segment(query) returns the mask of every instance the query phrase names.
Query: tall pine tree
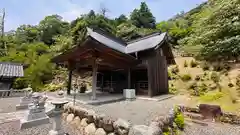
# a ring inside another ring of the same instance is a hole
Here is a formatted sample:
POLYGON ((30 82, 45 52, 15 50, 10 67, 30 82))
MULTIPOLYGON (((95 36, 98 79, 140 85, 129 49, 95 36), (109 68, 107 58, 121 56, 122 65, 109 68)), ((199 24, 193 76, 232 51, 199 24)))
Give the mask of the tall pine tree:
POLYGON ((145 2, 141 2, 140 9, 133 9, 135 10, 131 13, 130 18, 133 24, 138 27, 141 28, 155 28, 156 21, 154 16, 153 15, 145 2))

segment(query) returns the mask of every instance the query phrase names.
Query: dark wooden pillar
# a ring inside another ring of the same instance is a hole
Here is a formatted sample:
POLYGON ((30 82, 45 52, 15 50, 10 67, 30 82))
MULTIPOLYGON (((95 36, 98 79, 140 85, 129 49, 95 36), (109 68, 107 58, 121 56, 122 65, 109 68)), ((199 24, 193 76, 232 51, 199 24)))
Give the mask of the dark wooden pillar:
POLYGON ((130 90, 131 86, 131 69, 129 67, 128 72, 128 87, 130 90))
POLYGON ((152 97, 153 96, 153 92, 152 81, 153 83, 152 76, 151 63, 149 60, 146 60, 147 68, 148 82, 148 96, 152 97))
POLYGON ((92 61, 92 100, 96 100, 97 99, 96 95, 97 87, 97 67, 98 69, 97 60, 96 62, 97 58, 93 58, 92 61))
POLYGON ((71 61, 71 63, 69 60, 68 65, 69 66, 68 69, 69 69, 68 78, 67 90, 67 94, 70 95, 71 93, 71 89, 72 79, 72 75, 73 71, 75 68, 75 62, 71 61))
POLYGON ((67 90, 67 94, 70 95, 71 94, 70 90, 71 91, 72 77, 72 69, 70 69, 68 75, 68 79, 67 90))

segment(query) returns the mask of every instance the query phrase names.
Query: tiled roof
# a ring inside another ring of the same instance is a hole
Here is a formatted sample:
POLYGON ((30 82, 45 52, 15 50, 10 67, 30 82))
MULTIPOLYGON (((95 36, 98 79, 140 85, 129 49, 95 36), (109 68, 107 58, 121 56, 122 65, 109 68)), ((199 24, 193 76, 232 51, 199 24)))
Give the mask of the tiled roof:
POLYGON ((111 48, 123 53, 128 54, 136 52, 142 51, 153 48, 161 44, 166 38, 167 33, 155 33, 144 37, 133 41, 131 42, 126 43, 123 41, 119 39, 115 38, 112 37, 114 36, 110 36, 105 33, 98 30, 87 28, 88 34, 90 36, 99 42, 111 48))
POLYGON ((144 37, 132 42, 128 42, 130 43, 126 46, 125 51, 125 53, 132 53, 141 51, 153 48, 157 46, 157 45, 161 45, 161 43, 165 40, 166 34, 167 33, 161 33, 163 34, 157 33, 152 34, 154 35, 150 35, 146 37, 144 37))
POLYGON ((110 48, 114 49, 120 52, 125 53, 125 47, 126 45, 124 43, 120 42, 117 41, 104 34, 105 33, 100 33, 99 31, 93 30, 89 28, 87 28, 88 34, 90 36, 99 42, 109 47, 110 48))
POLYGON ((15 63, 0 62, 0 77, 22 77, 24 76, 23 65, 15 63))

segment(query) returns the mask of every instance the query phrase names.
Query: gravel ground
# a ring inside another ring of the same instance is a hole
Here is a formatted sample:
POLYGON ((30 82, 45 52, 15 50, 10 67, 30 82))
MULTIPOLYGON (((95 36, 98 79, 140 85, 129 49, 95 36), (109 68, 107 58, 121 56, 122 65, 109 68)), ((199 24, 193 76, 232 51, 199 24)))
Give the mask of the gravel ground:
POLYGON ((240 135, 240 126, 231 125, 227 124, 213 123, 215 124, 210 124, 207 126, 203 126, 198 124, 194 124, 188 125, 185 127, 185 131, 180 135, 240 135))
POLYGON ((158 116, 162 115, 166 115, 168 114, 170 109, 172 109, 175 104, 179 102, 176 101, 176 98, 170 98, 172 99, 167 99, 162 101, 156 102, 158 101, 139 100, 131 101, 123 101, 107 104, 105 104, 97 106, 88 106, 86 107, 91 108, 97 112, 107 114, 105 115, 110 116, 114 118, 122 118, 130 121, 131 123, 136 124, 142 125, 143 124, 148 124, 149 122, 150 121, 158 116))
POLYGON ((20 97, 13 97, 9 98, 0 98, 0 113, 5 113, 12 112, 16 111, 16 105, 19 104, 20 100, 20 97))
MULTIPOLYGON (((50 130, 51 130, 52 126, 52 122, 50 119, 50 124, 39 125, 39 126, 27 129, 19 130, 20 121, 15 121, 2 124, 0 124, 0 135, 48 135, 50 130)), ((69 133, 71 135, 80 135, 79 131, 75 130, 68 125, 64 123, 63 124, 63 130, 65 133, 69 133)))

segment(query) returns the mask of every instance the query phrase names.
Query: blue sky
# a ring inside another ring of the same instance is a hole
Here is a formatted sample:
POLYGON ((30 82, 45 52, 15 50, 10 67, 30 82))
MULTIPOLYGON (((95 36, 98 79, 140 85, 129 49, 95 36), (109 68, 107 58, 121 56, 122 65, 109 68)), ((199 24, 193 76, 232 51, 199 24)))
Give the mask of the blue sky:
MULTIPOLYGON (((78 16, 82 14, 87 13, 92 9, 98 12, 101 6, 101 5, 107 8, 109 11, 107 14, 108 17, 116 17, 122 14, 128 15, 134 10, 132 9, 138 8, 142 0, 1 0, 0 8, 5 8, 6 12, 6 21, 5 23, 6 31, 13 29, 16 29, 19 25, 24 24, 31 24, 35 25, 47 15, 56 14, 61 15, 65 20, 70 21, 74 19, 78 16)), ((167 20, 176 14, 182 11, 188 11, 193 8, 207 0, 145 0, 151 10, 157 21, 167 20)))

